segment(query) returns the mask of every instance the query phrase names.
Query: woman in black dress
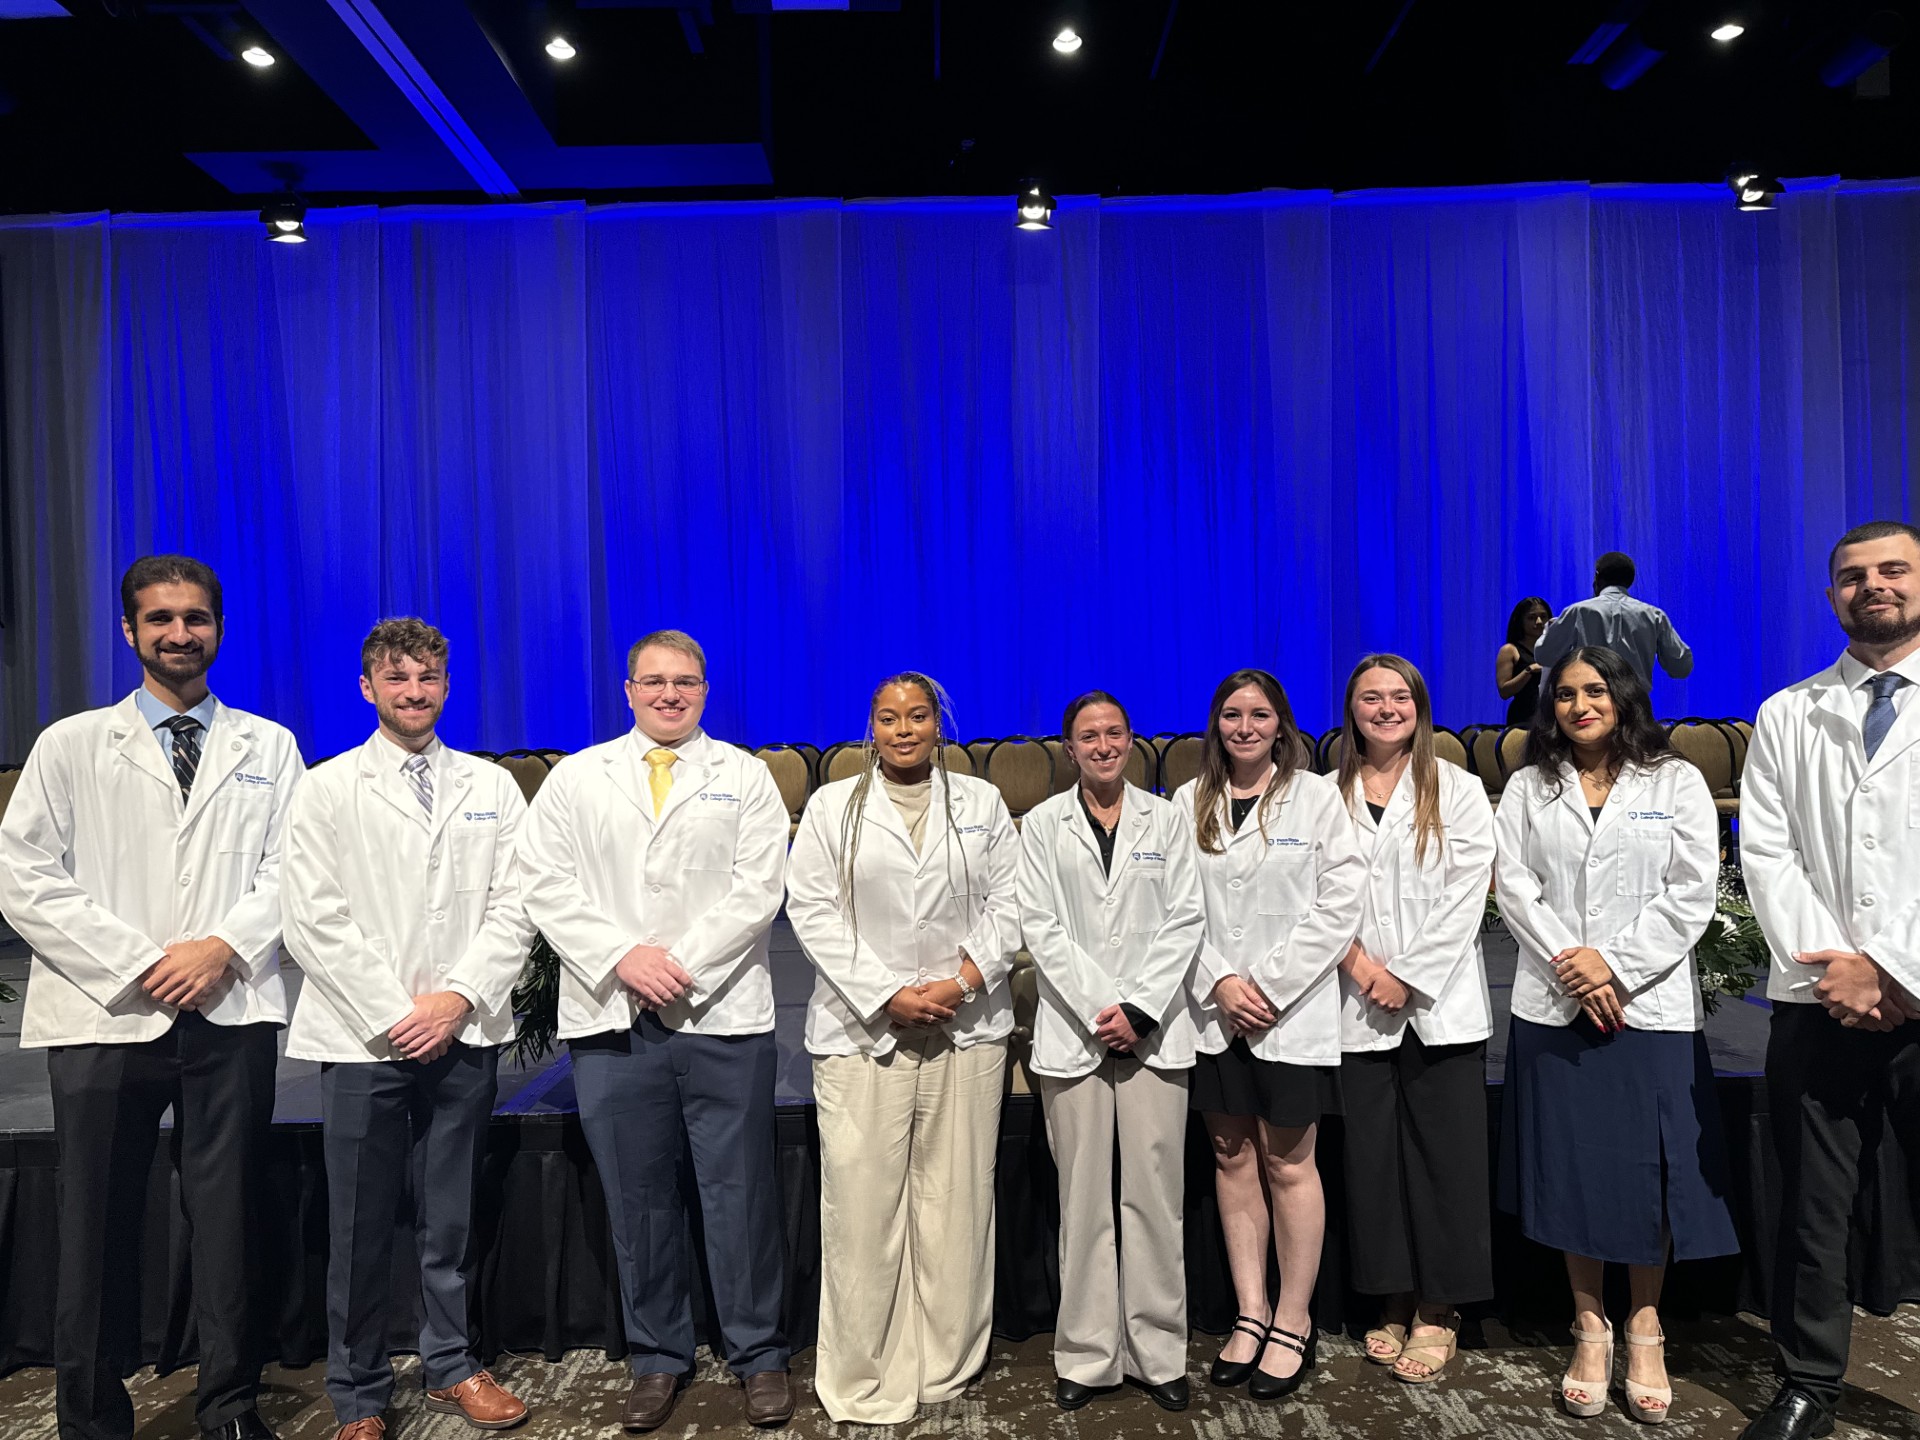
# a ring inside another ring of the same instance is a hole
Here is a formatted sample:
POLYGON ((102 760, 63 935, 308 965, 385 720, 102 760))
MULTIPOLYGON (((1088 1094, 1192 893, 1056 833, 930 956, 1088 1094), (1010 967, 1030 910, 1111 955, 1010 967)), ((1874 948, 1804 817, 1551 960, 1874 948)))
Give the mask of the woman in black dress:
POLYGON ((1551 608, 1543 598, 1530 596, 1519 602, 1510 614, 1506 639, 1496 655, 1496 683, 1499 694, 1509 701, 1506 722, 1511 727, 1526 727, 1532 724, 1539 705, 1540 667, 1533 660, 1534 647, 1552 617, 1551 608))

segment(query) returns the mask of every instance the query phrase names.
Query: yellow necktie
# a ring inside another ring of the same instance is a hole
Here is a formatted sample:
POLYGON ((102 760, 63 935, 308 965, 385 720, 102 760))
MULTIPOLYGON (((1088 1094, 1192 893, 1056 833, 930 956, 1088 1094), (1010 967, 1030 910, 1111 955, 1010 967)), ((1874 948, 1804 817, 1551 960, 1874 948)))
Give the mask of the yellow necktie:
POLYGON ((655 816, 660 815, 672 783, 671 768, 678 758, 676 752, 663 748, 655 748, 644 756, 650 772, 648 778, 655 816))

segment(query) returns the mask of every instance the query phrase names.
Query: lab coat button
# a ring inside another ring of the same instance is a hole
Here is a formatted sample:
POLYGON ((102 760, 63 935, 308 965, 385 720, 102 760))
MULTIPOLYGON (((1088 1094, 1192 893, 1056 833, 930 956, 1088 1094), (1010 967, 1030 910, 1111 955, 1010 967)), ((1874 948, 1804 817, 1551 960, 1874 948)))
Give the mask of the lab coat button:
POLYGON ((1116 897, 1112 895, 1105 896, 1104 904, 1110 907, 1116 904, 1116 897))
POLYGON ((661 886, 657 884, 650 886, 651 893, 656 894, 661 893, 661 886))
POLYGON ((918 929, 923 930, 928 928, 928 923, 925 919, 918 922, 918 929))
POLYGON ((1873 838, 1868 837, 1863 842, 1864 849, 1873 850, 1877 844, 1873 838))
POLYGON ((1121 942, 1119 936, 1110 937, 1109 944, 1112 947, 1118 947, 1121 942))
POLYGON ((1589 916, 1597 916, 1600 912, 1600 907, 1596 905, 1589 907, 1589 916))
POLYGON ((657 944, 657 937, 653 935, 647 935, 642 943, 652 946, 657 944))
POLYGON ((1591 857, 1588 861, 1588 868, 1597 868, 1599 863, 1597 859, 1591 857))
POLYGON ((1238 890, 1237 889, 1241 888, 1242 883, 1239 879, 1235 879, 1230 882, 1230 888, 1238 890))
POLYGON ((179 883, 182 888, 189 886, 192 878, 190 873, 183 873, 180 878, 179 883))
POLYGON ((432 913, 432 919, 436 922, 444 921, 445 915, 444 911, 437 910, 432 913))
POLYGON ((240 751, 243 747, 241 741, 236 740, 231 743, 231 748, 235 751, 240 751))
POLYGON ((1875 903, 1874 897, 1870 895, 1861 897, 1860 903, 1862 907, 1871 908, 1875 903))
POLYGON ((1243 937, 1243 930, 1240 928, 1236 928, 1231 931, 1232 938, 1238 939, 1243 937))
POLYGON ((1860 794, 1871 794, 1873 788, 1870 782, 1862 782, 1860 789, 1860 794))

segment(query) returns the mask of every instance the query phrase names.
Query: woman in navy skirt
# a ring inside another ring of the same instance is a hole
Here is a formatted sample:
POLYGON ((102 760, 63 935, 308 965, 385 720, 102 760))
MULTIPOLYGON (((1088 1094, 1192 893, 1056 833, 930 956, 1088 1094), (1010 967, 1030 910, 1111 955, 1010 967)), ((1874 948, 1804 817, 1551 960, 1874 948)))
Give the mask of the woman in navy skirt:
POLYGON ((1628 1414, 1648 1424, 1666 1420, 1672 1402, 1657 1308, 1666 1262, 1735 1253, 1738 1247, 1726 1201, 1728 1178, 1692 952, 1715 912, 1719 830, 1710 791, 1697 769, 1672 751, 1653 717, 1645 683, 1613 650, 1586 646, 1554 665, 1523 764, 1504 791, 1496 817, 1496 888, 1503 918, 1518 944, 1500 1151, 1499 1200, 1532 1240, 1564 1251, 1574 1302, 1574 1352, 1560 1392, 1569 1414, 1591 1417, 1605 1410, 1615 1343, 1600 1297, 1605 1263, 1629 1266, 1626 1386, 1628 1414))

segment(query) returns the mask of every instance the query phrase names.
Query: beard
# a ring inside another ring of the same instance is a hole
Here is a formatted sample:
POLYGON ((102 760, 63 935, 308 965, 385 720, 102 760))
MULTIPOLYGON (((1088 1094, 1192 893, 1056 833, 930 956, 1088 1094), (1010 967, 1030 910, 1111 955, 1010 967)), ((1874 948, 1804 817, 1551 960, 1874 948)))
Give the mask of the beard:
POLYGON ((217 653, 217 645, 211 648, 202 645, 190 650, 161 650, 157 647, 138 651, 143 670, 165 685, 174 686, 197 679, 209 670, 217 653))
POLYGON ((1861 613, 1857 603, 1841 621, 1843 631, 1852 639, 1873 645, 1895 645, 1920 635, 1920 613, 1904 614, 1897 610, 1883 614, 1869 616, 1861 613))
POLYGON ((443 707, 430 705, 424 708, 410 709, 376 707, 381 722, 393 733, 413 737, 428 733, 435 728, 443 707))

